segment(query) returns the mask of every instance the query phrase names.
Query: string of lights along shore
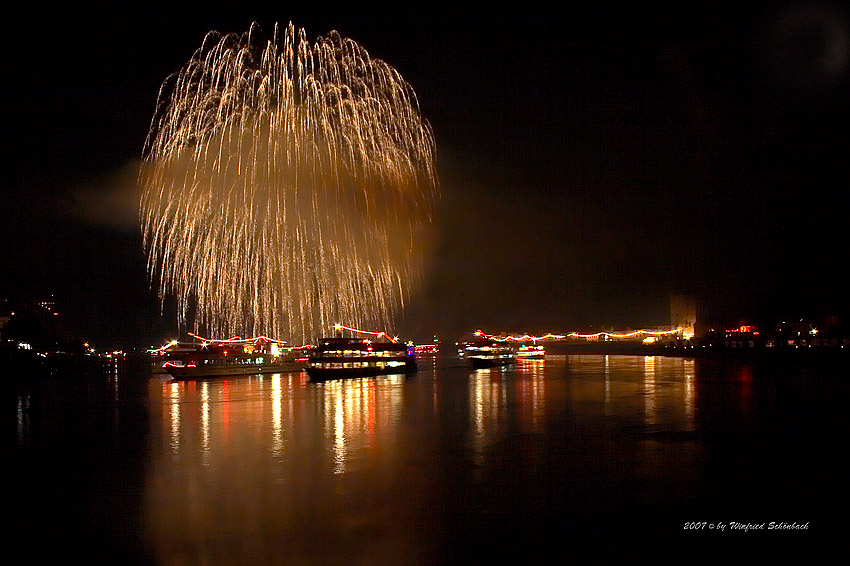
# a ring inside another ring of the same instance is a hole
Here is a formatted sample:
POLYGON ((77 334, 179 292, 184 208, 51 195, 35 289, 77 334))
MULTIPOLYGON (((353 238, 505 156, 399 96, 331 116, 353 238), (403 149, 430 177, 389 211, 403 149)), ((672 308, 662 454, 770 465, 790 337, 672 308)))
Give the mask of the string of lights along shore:
POLYGON ((140 220, 150 276, 163 302, 172 295, 176 302, 179 325, 219 336, 267 334, 298 344, 312 342, 340 319, 361 327, 393 328, 393 319, 422 280, 424 246, 434 214, 439 185, 435 167, 435 142, 431 126, 421 114, 414 90, 393 67, 369 55, 365 48, 333 31, 311 43, 303 30, 290 23, 285 29, 277 25, 269 39, 256 23, 244 34, 210 32, 183 68, 163 82, 145 148, 139 177, 141 189, 140 220))
MULTIPOLYGON (((479 329, 474 332, 474 336, 491 340, 502 341, 525 342, 541 342, 549 340, 562 340, 568 338, 572 338, 593 339, 603 337, 617 339, 637 338, 641 336, 655 338, 683 333, 685 329, 678 327, 667 330, 654 330, 642 329, 619 333, 602 331, 594 333, 583 334, 575 331, 565 334, 558 334, 550 333, 535 336, 530 334, 518 335, 500 335, 488 334, 479 329)), ((683 336, 688 339, 693 336, 685 333, 683 336)))

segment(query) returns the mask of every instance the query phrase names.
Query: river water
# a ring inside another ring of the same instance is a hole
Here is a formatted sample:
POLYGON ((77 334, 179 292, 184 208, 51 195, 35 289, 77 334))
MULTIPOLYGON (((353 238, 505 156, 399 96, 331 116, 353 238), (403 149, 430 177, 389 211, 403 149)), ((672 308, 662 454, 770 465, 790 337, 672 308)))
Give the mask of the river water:
POLYGON ((849 377, 847 366, 635 356, 552 356, 499 369, 473 370, 454 355, 421 359, 418 374, 311 383, 303 372, 176 383, 123 365, 84 375, 53 375, 8 386, 5 415, 15 414, 14 478, 5 512, 14 522, 13 534, 35 561, 58 553, 67 561, 93 560, 129 564, 501 564, 649 558, 665 563, 714 558, 755 564, 793 556, 816 558, 841 541, 848 526, 847 445, 849 377))

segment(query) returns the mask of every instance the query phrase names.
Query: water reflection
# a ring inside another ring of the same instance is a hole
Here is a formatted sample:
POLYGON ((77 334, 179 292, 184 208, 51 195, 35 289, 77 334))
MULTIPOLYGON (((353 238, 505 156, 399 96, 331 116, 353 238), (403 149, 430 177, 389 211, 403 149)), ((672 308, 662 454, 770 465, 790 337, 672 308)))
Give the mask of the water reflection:
POLYGON ((584 412, 589 407, 601 404, 601 413, 607 417, 617 417, 633 423, 634 417, 640 416, 640 425, 648 429, 671 428, 678 430, 693 430, 697 397, 695 382, 695 363, 693 359, 656 356, 590 355, 578 355, 565 358, 566 374, 571 377, 568 403, 584 412))
POLYGON ((474 458, 477 464, 481 463, 488 435, 495 436, 498 432, 499 416, 507 407, 506 390, 501 383, 505 374, 508 370, 504 368, 488 368, 473 370, 469 376, 469 401, 473 431, 474 458))
POLYGON ((177 458, 180 451, 180 438, 181 434, 180 427, 180 415, 179 392, 179 387, 183 383, 173 383, 170 388, 170 402, 162 406, 170 412, 170 443, 172 458, 177 458))
MULTIPOLYGON (((97 563, 222 564, 428 564, 477 563, 484 548, 512 563, 539 562, 565 547, 595 550, 617 546, 629 557, 648 542, 668 543, 692 517, 808 521, 821 532, 842 526, 844 482, 842 461, 850 383, 846 366, 801 366, 721 360, 611 356, 556 356, 507 368, 475 372, 455 357, 422 364, 417 375, 311 384, 299 373, 180 383, 113 371, 55 375, 11 383, 7 417, 15 413, 17 438, 11 457, 16 480, 9 506, 24 540, 33 526, 72 556, 93 557, 97 563)), ((800 539, 770 537, 769 545, 800 539)), ((735 537, 739 541, 769 540, 762 537, 735 537)))
POLYGON ((589 414, 587 408, 599 404, 601 415, 622 417, 629 421, 639 416, 641 425, 647 429, 668 428, 691 430, 694 426, 696 400, 695 363, 693 359, 638 356, 599 355, 595 356, 550 356, 545 360, 528 360, 513 367, 486 369, 469 372, 468 389, 471 429, 479 442, 491 432, 507 430, 506 423, 510 422, 528 432, 539 432, 546 419, 546 405, 559 406, 563 403, 575 407, 578 414, 589 414), (566 381, 556 379, 563 375, 571 378, 566 381))
POLYGON ((4 376, 4 404, 7 418, 16 412, 16 442, 6 443, 13 451, 5 454, 5 460, 12 463, 12 488, 4 501, 4 508, 13 516, 10 540, 31 540, 36 525, 40 537, 50 544, 27 545, 27 556, 30 562, 48 562, 58 548, 71 560, 105 564, 116 562, 143 563, 144 545, 141 541, 141 517, 134 511, 139 509, 144 467, 147 461, 148 422, 147 381, 128 374, 126 364, 114 360, 53 358, 45 361, 42 367, 24 368, 4 376))
POLYGON ((276 458, 280 458, 283 452, 284 444, 283 430, 281 421, 282 411, 281 374, 275 374, 271 376, 271 390, 272 420, 271 425, 272 429, 271 454, 276 458))
POLYGON ((689 431, 694 431, 695 407, 696 397, 695 380, 696 372, 694 359, 681 359, 682 363, 684 387, 684 409, 685 417, 684 428, 689 431))
POLYGON ((506 367, 473 371, 458 358, 423 361, 415 377, 392 376, 310 383, 304 374, 294 373, 186 383, 153 381, 149 392, 155 420, 146 496, 148 533, 163 563, 447 563, 443 558, 472 558, 481 544, 509 540, 508 532, 528 543, 546 529, 582 529, 587 518, 597 518, 592 533, 622 515, 622 529, 637 501, 651 503, 657 510, 675 504, 677 521, 684 506, 701 506, 721 496, 730 508, 753 494, 763 502, 771 500, 758 484, 743 487, 726 497, 705 461, 730 457, 714 467, 736 469, 730 462, 750 457, 756 445, 772 446, 767 427, 751 428, 755 410, 769 416, 784 399, 749 367, 730 367, 682 358, 587 355, 528 360, 506 367))
POLYGON ((16 432, 17 432, 16 436, 18 445, 23 447, 25 440, 25 431, 27 431, 29 427, 28 416, 28 411, 30 403, 30 393, 19 393, 16 397, 16 432))
POLYGON ((545 360, 532 359, 522 361, 519 366, 519 374, 521 378, 516 382, 517 394, 517 405, 520 424, 530 432, 539 432, 545 413, 546 381, 544 377, 545 360))
POLYGON ((323 433, 333 466, 333 474, 345 473, 348 465, 352 462, 363 459, 367 453, 372 452, 381 444, 392 444, 401 414, 404 376, 395 375, 371 379, 336 380, 314 385, 315 392, 321 399, 320 409, 323 419, 323 433))
MULTIPOLYGON (((341 380, 315 384, 308 381, 305 374, 291 373, 195 382, 152 381, 151 401, 163 418, 162 438, 153 448, 154 459, 148 493, 148 513, 151 535, 166 563, 185 560, 231 561, 217 545, 210 546, 210 537, 233 532, 262 550, 264 533, 269 529, 303 531, 305 521, 337 524, 326 482, 358 473, 360 478, 385 471, 380 467, 396 457, 398 428, 404 413, 404 376, 341 380), (192 554, 203 547, 203 556, 192 554), (322 508, 320 520, 314 516, 322 508)), ((342 515, 339 520, 347 521, 351 515, 342 515)))
POLYGON ((656 425, 657 420, 656 397, 656 356, 644 356, 644 375, 645 421, 648 426, 656 425))
POLYGON ((379 442, 391 442, 402 411, 404 376, 399 375, 368 379, 339 380, 311 385, 304 375, 293 373, 220 380, 162 382, 156 405, 160 407, 164 422, 168 423, 166 440, 172 459, 199 457, 201 464, 210 465, 214 451, 238 450, 233 441, 243 442, 249 434, 256 445, 266 447, 268 458, 279 459, 283 457, 293 434, 308 432, 304 427, 296 431, 295 422, 297 418, 320 423, 329 459, 335 473, 344 473, 348 460, 361 457, 360 452, 376 448, 379 442))
POLYGON ((467 380, 469 415, 474 461, 480 465, 483 461, 487 446, 509 434, 532 434, 541 432, 545 423, 547 398, 546 364, 545 360, 523 360, 515 365, 511 366, 480 369, 469 371, 467 380))

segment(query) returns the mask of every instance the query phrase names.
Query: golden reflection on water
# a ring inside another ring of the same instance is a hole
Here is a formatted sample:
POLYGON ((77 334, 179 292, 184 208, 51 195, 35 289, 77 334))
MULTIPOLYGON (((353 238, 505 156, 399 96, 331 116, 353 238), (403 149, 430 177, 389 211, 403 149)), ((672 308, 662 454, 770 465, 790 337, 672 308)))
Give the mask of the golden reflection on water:
MULTIPOLYGON (((150 535, 164 563, 209 561, 213 563, 229 563, 233 557, 221 545, 236 532, 240 538, 239 547, 265 548, 263 538, 270 529, 282 532, 305 529, 305 521, 316 522, 317 506, 334 508, 334 491, 325 484, 333 478, 356 472, 358 478, 380 476, 387 458, 396 458, 396 435, 403 412, 403 376, 342 380, 311 384, 302 372, 193 382, 152 382, 152 400, 162 416, 161 435, 153 447, 154 459, 148 482, 147 511, 150 535), (225 536, 220 542, 210 543, 219 535, 225 536)), ((350 519, 346 516, 335 517, 331 509, 325 509, 320 520, 339 530, 337 522, 350 519)), ((268 557, 254 556, 261 563, 268 557)))
POLYGON ((476 464, 481 464, 488 431, 492 433, 497 429, 500 412, 504 409, 505 402, 501 384, 504 368, 489 368, 487 369, 477 369, 471 372, 469 379, 469 390, 471 419, 473 426, 473 434, 474 456, 476 464))
POLYGON ((572 378, 569 384, 569 404, 577 408, 585 409, 598 403, 602 405, 602 412, 606 417, 619 416, 629 419, 639 415, 643 426, 648 428, 671 427, 693 431, 697 396, 695 382, 695 360, 687 358, 652 356, 599 355, 575 355, 565 358, 567 373, 572 378))
POLYGON ((476 463, 482 463, 486 446, 511 428, 523 433, 540 433, 545 420, 546 412, 546 381, 544 360, 523 360, 512 367, 500 367, 472 370, 468 376, 469 415, 474 449, 473 455, 476 463))
POLYGON ((617 416, 630 421, 638 418, 641 425, 649 429, 668 428, 693 431, 696 405, 695 364, 694 359, 652 356, 592 355, 548 356, 546 360, 524 360, 513 368, 495 368, 470 371, 468 381, 469 416, 475 454, 480 455, 488 439, 504 432, 509 424, 529 433, 540 433, 547 417, 547 406, 557 407, 574 406, 576 415, 593 416, 597 410, 587 410, 601 404, 599 409, 605 417, 617 416), (560 379, 565 373, 569 380, 560 379))
POLYGON ((208 466, 210 462, 210 424, 209 419, 210 413, 209 390, 209 384, 204 381, 201 385, 201 442, 202 464, 208 466))
POLYGON ((679 430, 694 430, 696 396, 694 359, 655 356, 577 355, 573 356, 548 356, 546 360, 524 360, 511 368, 493 368, 470 371, 468 375, 468 393, 470 429, 475 460, 480 461, 488 444, 512 427, 522 432, 541 433, 547 418, 547 407, 573 406, 579 418, 596 415, 596 405, 605 417, 618 416, 626 422, 638 422, 648 429, 671 428, 679 430), (565 373, 569 380, 560 379, 565 373))
POLYGON ((546 438, 566 422, 575 434, 594 433, 601 427, 693 430, 697 395, 693 359, 610 355, 606 356, 550 356, 543 360, 524 360, 508 367, 473 371, 456 362, 420 361, 420 371, 414 377, 392 376, 311 383, 303 372, 192 382, 151 381, 151 406, 157 415, 146 501, 148 533, 163 563, 265 563, 269 555, 241 556, 245 548, 282 553, 297 562, 306 553, 332 552, 320 541, 329 536, 346 544, 361 557, 381 547, 348 533, 371 532, 402 554, 424 543, 415 534, 415 518, 429 512, 429 502, 441 488, 434 477, 443 431, 460 432, 469 440, 464 446, 477 473, 487 468, 507 437, 531 462, 548 441, 563 442, 563 437, 546 438), (267 533, 288 533, 283 539, 270 541, 267 533))
POLYGON ((539 432, 545 415, 546 380, 544 375, 545 360, 539 359, 521 361, 519 368, 521 379, 516 381, 517 397, 517 409, 519 413, 519 422, 521 427, 528 429, 527 432, 539 432))
POLYGON ((333 474, 345 474, 349 462, 355 459, 362 459, 364 452, 374 451, 379 443, 392 443, 401 414, 403 376, 397 375, 373 379, 334 380, 316 385, 316 393, 322 397, 323 432, 333 464, 333 474))
POLYGON ((272 433, 271 452, 273 456, 277 458, 281 457, 284 446, 284 441, 281 422, 282 408, 281 374, 275 374, 271 376, 271 389, 272 419, 271 423, 272 433))
POLYGON ((173 457, 177 457, 180 450, 180 405, 179 400, 180 396, 179 383, 173 383, 170 388, 170 402, 164 405, 170 412, 170 423, 171 427, 170 442, 171 451, 173 457))
MULTIPOLYGON (((402 411, 404 377, 399 375, 368 379, 335 380, 311 385, 303 374, 293 373, 207 381, 170 381, 161 383, 160 405, 164 423, 168 423, 165 440, 173 460, 197 457, 202 464, 209 466, 215 459, 215 454, 242 447, 234 445, 234 441, 243 442, 248 434, 256 447, 265 447, 269 458, 278 459, 284 456, 295 429, 295 419, 314 419, 320 423, 326 449, 334 473, 345 473, 348 459, 360 456, 359 452, 375 449, 378 442, 392 442, 402 411), (305 414, 309 407, 314 413, 305 414)), ((433 402, 436 409, 437 392, 434 386, 433 402)))
POLYGON ((644 356, 644 388, 645 410, 645 423, 649 426, 657 424, 656 389, 656 356, 644 356))
POLYGON ((681 359, 684 372, 684 395, 685 429, 689 431, 693 431, 695 427, 695 403, 696 399, 695 378, 695 359, 681 359))

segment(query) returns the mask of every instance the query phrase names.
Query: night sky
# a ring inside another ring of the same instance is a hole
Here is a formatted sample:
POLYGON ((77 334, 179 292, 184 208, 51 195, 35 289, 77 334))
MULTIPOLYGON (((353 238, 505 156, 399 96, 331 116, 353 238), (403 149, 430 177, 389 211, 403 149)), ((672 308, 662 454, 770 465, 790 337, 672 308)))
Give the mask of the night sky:
POLYGON ((669 293, 696 294, 708 317, 720 324, 848 313, 846 194, 850 171, 850 12, 838 3, 812 2, 743 9, 721 3, 699 8, 624 8, 594 1, 551 12, 523 13, 529 4, 489 8, 483 13, 430 9, 317 8, 280 2, 254 9, 235 2, 222 11, 211 6, 168 9, 155 4, 95 15, 77 5, 62 12, 33 11, 10 18, 7 31, 5 149, 0 240, 0 298, 54 295, 68 332, 111 347, 155 344, 177 332, 168 307, 163 317, 148 282, 137 220, 135 176, 161 82, 188 59, 209 30, 244 33, 255 20, 270 34, 275 22, 305 27, 310 40, 336 29, 397 69, 415 90, 436 137, 442 198, 438 213, 439 240, 433 251, 427 284, 398 322, 398 333, 421 340, 434 333, 451 340, 470 330, 535 332, 637 327, 669 323, 669 293))

